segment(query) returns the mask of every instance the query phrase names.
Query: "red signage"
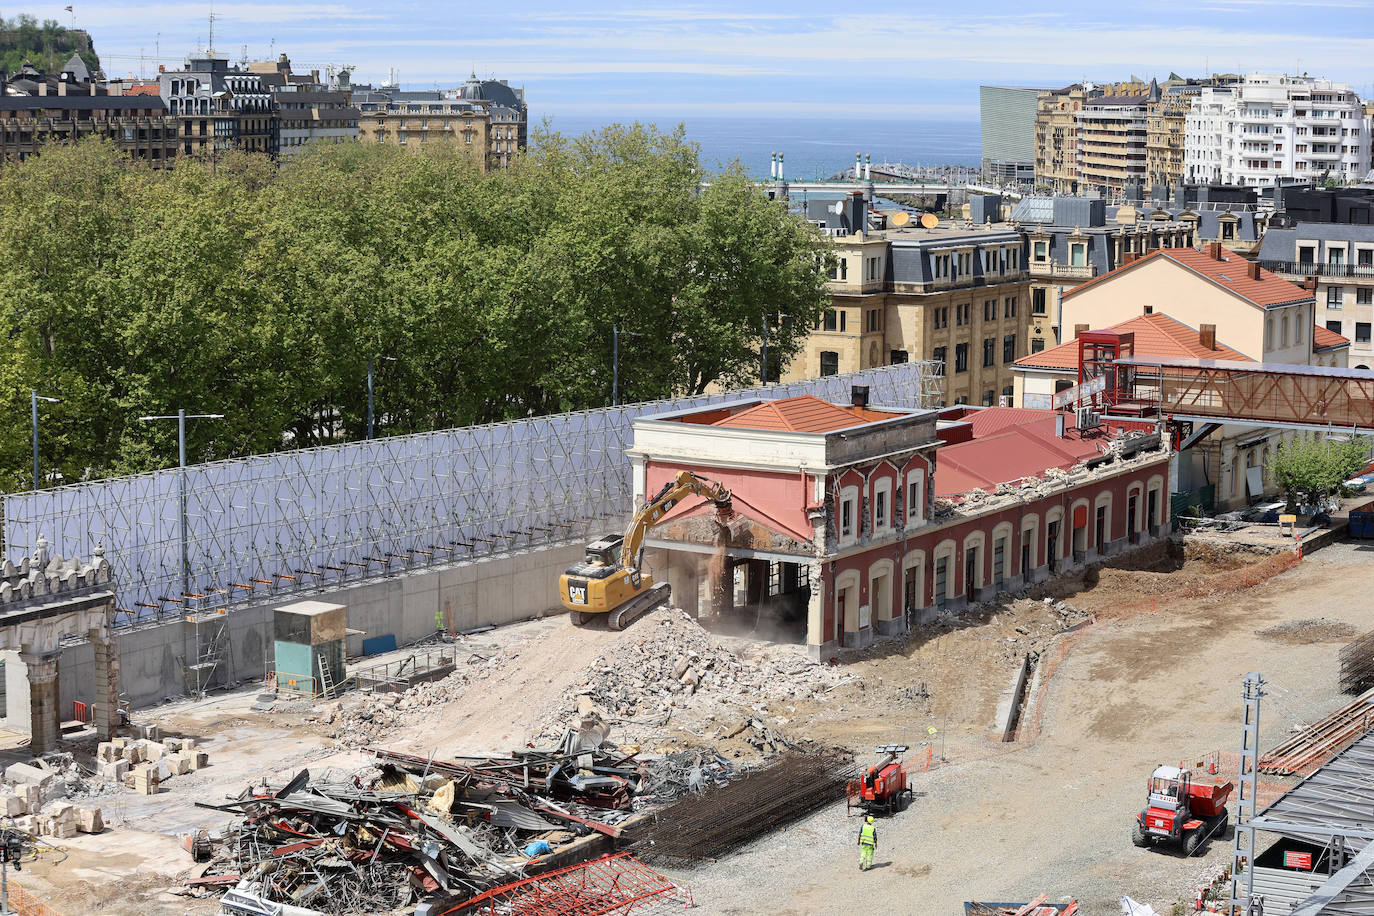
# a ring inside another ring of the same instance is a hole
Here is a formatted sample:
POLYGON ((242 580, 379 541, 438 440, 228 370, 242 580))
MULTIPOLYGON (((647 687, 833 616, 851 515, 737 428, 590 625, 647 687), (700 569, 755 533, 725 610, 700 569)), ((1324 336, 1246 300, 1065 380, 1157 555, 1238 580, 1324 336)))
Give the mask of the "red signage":
POLYGON ((1312 871, 1312 853, 1308 852, 1299 852, 1290 850, 1284 852, 1284 867, 1301 870, 1312 871))

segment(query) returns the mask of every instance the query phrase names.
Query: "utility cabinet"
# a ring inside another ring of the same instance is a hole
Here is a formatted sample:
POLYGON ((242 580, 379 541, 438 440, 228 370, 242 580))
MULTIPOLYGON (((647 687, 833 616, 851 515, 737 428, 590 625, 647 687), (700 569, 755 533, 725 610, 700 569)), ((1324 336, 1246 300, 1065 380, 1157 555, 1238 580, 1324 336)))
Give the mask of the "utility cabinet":
POLYGON ((347 626, 347 606, 316 601, 303 601, 275 609, 274 615, 276 683, 279 691, 295 693, 313 697, 333 695, 335 687, 345 678, 345 641, 347 626))

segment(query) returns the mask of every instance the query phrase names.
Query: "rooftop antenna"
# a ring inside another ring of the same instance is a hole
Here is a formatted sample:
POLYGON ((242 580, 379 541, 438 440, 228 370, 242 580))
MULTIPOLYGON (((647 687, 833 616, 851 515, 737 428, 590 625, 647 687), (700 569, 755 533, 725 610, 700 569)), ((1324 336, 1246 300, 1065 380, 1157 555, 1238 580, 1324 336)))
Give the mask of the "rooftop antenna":
POLYGON ((242 44, 241 47, 241 57, 240 62, 241 66, 246 67, 249 61, 248 54, 248 48, 246 44, 242 44))
POLYGON ((213 1, 210 4, 210 10, 208 18, 209 26, 209 40, 208 53, 210 57, 214 57, 214 44, 213 46, 215 16, 213 8, 213 1))

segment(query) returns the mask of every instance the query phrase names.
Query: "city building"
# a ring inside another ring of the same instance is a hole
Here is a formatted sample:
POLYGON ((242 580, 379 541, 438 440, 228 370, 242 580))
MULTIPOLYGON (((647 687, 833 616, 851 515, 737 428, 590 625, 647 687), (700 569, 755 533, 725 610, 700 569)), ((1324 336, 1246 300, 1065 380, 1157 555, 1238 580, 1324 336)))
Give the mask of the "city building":
POLYGON ((1080 83, 1059 89, 1042 91, 1038 96, 1035 132, 1034 172, 1036 186, 1052 194, 1075 195, 1079 192, 1079 155, 1077 114, 1088 100, 1103 93, 1091 84, 1080 83))
MULTIPOLYGON (((836 253, 828 286, 833 302, 798 354, 782 371, 782 380, 805 379, 914 360, 932 360, 944 366, 942 403, 993 405, 1012 397, 1011 363, 1026 350, 1028 280, 1020 231, 1004 223, 986 223, 976 217, 972 226, 943 223, 935 227, 871 228, 867 204, 858 191, 838 203, 810 200, 808 216, 834 238, 836 253)), ((994 212, 1001 204, 996 196, 985 196, 974 201, 994 212)))
MULTIPOLYGON (((1028 329, 1028 352, 1034 353, 1059 343, 1062 339, 1061 300, 1067 292, 1126 263, 1127 259, 1162 249, 1189 247, 1196 244, 1200 226, 1215 224, 1217 215, 1176 208, 1143 208, 1132 205, 1112 205, 1099 198, 1054 197, 1048 198, 1026 197, 1012 209, 1011 222, 1023 231, 1026 241, 1026 264, 1030 279, 1030 325, 1028 329)), ((1253 213, 1248 224, 1253 232, 1253 213)))
POLYGON ((280 120, 280 152, 282 156, 293 156, 309 143, 335 143, 355 141, 359 138, 359 111, 352 105, 348 68, 330 75, 328 82, 322 81, 319 70, 312 70, 307 73, 294 73, 287 54, 281 54, 276 61, 250 63, 247 69, 258 76, 271 93, 278 109, 280 120))
POLYGON ((1077 113, 1079 157, 1078 161, 1079 189, 1120 196, 1124 194, 1128 185, 1144 186, 1147 175, 1147 113, 1150 106, 1160 101, 1161 95, 1158 85, 1152 81, 1148 87, 1137 93, 1117 93, 1099 96, 1085 101, 1077 113))
POLYGON ((187 59, 184 70, 159 72, 159 94, 166 103, 168 114, 178 120, 182 154, 193 154, 208 148, 215 150, 239 149, 276 156, 280 149, 280 118, 273 95, 263 81, 262 75, 230 65, 227 59, 214 56, 187 59))
POLYGON ((528 112, 523 88, 512 88, 506 80, 481 80, 473 73, 457 92, 459 98, 486 108, 490 115, 491 135, 489 155, 495 167, 507 168, 515 154, 526 148, 528 141, 528 112))
POLYGON ((1048 90, 1025 87, 980 86, 980 115, 983 179, 1000 185, 1017 182, 1032 183, 1035 175, 1036 118, 1039 94, 1048 90))
POLYGON ((528 115, 523 89, 513 89, 505 80, 480 80, 474 75, 457 89, 443 90, 406 91, 392 85, 377 87, 354 86, 353 101, 360 113, 360 134, 362 139, 404 145, 447 143, 466 150, 484 169, 507 167, 517 153, 526 147, 528 136, 528 115))
POLYGON ((1169 444, 1150 424, 1133 424, 1147 435, 1121 438, 1122 427, 1078 429, 1054 411, 957 407, 937 411, 868 406, 866 390, 856 390, 852 405, 834 404, 809 396, 767 401, 748 400, 647 416, 635 421, 631 455, 634 496, 639 502, 684 469, 731 488, 735 515, 727 526, 716 523, 714 506, 693 496, 672 507, 646 539, 646 562, 657 580, 670 582, 675 603, 694 614, 730 615, 749 605, 751 618, 767 614, 795 631, 813 658, 828 659, 928 621, 942 610, 982 601, 1153 539, 1166 529, 1169 444))
POLYGON ((1203 87, 1186 119, 1184 166, 1188 181, 1272 187, 1285 182, 1322 181, 1329 178, 1346 184, 1360 180, 1370 169, 1370 122, 1356 94, 1345 84, 1323 79, 1275 74, 1248 74, 1235 85, 1203 87))
MULTIPOLYGON (((1157 310, 1087 334, 1083 331, 1061 345, 1018 359, 1016 366, 1016 407, 1052 408, 1054 395, 1079 384, 1080 340, 1085 336, 1100 337, 1102 331, 1130 340, 1133 357, 1167 360, 1175 359, 1253 362, 1250 357, 1218 340, 1214 324, 1191 327, 1157 310)), ((1201 505, 1210 510, 1236 508, 1280 490, 1269 469, 1273 450, 1292 433, 1244 424, 1222 424, 1176 453, 1171 492, 1186 493, 1188 505, 1201 505)), ((1341 346, 1340 338, 1314 335, 1318 350, 1341 346)))
POLYGON ((166 106, 158 96, 111 94, 109 89, 95 82, 80 56, 73 55, 61 74, 53 76, 28 66, 0 81, 0 160, 22 160, 39 153, 46 144, 70 142, 93 136, 106 138, 132 159, 165 168, 178 152, 177 123, 167 116, 166 106))
POLYGON ((1201 79, 1186 79, 1172 73, 1161 86, 1161 97, 1148 105, 1146 120, 1146 187, 1172 188, 1182 182, 1186 175, 1185 151, 1186 145, 1187 119, 1193 104, 1200 96, 1204 87, 1232 85, 1242 78, 1236 75, 1220 74, 1201 79))
MULTIPOLYGON (((1349 340, 1316 323, 1312 289, 1294 284, 1213 242, 1202 251, 1185 247, 1159 250, 1142 257, 1132 256, 1121 267, 1064 293, 1061 303, 1066 348, 1085 331, 1116 328, 1139 317, 1161 314, 1199 333, 1198 344, 1186 344, 1191 357, 1217 359, 1222 356, 1198 357, 1200 347, 1217 354, 1235 352, 1254 362, 1313 366, 1346 367, 1349 359, 1349 340)), ((1202 428, 1202 435, 1180 452, 1172 482, 1175 492, 1194 493, 1197 503, 1232 509, 1273 490, 1268 461, 1290 430, 1220 424, 1213 429, 1202 428)), ((1029 370, 1046 367, 1049 359, 1065 360, 1063 349, 1054 358, 1038 354, 1019 365, 1023 394, 1045 394, 1046 376, 1029 370)), ((1156 348, 1185 345, 1176 333, 1173 344, 1155 343, 1156 348)))
POLYGON ((1265 235, 1259 254, 1261 266, 1296 283, 1307 282, 1314 286, 1316 321, 1320 327, 1350 339, 1349 363, 1356 368, 1366 369, 1374 366, 1374 340, 1370 334, 1374 324, 1374 226, 1325 222, 1302 222, 1290 228, 1271 228, 1265 235))

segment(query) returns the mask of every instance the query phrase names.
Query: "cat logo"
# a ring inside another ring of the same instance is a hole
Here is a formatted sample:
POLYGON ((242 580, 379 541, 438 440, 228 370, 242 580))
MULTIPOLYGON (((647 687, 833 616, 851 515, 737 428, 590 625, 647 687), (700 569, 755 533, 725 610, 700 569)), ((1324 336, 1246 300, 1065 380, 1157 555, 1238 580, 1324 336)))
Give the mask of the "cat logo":
POLYGON ((587 601, 585 585, 570 585, 568 586, 569 592, 569 598, 571 602, 585 605, 587 601))

